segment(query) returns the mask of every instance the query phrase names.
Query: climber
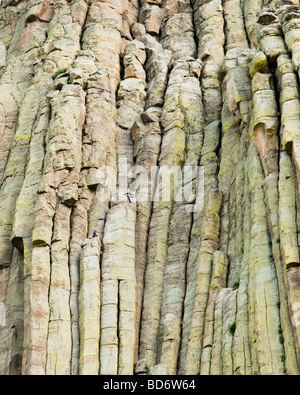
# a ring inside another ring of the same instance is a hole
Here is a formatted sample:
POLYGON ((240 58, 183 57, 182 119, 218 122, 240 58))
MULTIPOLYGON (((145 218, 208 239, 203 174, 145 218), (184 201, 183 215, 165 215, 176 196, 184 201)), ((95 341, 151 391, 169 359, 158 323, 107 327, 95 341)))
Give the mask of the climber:
POLYGON ((102 247, 103 245, 103 240, 101 235, 99 235, 99 237, 102 247))
POLYGON ((94 230, 93 233, 93 237, 98 237, 98 235, 97 230, 94 230))
POLYGON ((135 196, 133 192, 127 192, 126 194, 128 198, 128 199, 130 202, 131 203, 135 202, 135 196))

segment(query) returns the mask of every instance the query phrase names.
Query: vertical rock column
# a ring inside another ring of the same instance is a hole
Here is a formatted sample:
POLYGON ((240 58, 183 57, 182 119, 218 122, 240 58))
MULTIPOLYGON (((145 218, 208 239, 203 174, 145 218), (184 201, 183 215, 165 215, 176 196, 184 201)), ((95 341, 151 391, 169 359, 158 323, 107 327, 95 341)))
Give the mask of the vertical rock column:
MULTIPOLYGON (((202 60, 203 66, 200 78, 204 117, 204 139, 200 164, 204 172, 204 179, 200 181, 204 183, 204 192, 205 196, 216 193, 218 158, 216 153, 219 147, 219 124, 222 101, 220 74, 224 59, 224 47, 225 42, 224 31, 223 9, 221 1, 213 1, 204 3, 196 1, 193 6, 195 34, 198 40, 198 57, 202 60)), ((205 257, 200 258, 202 227, 203 222, 209 215, 209 204, 205 204, 202 211, 196 210, 193 215, 193 224, 190 239, 190 248, 186 276, 187 282, 183 323, 180 365, 180 372, 199 372, 202 342, 203 328, 200 323, 197 332, 195 321, 197 306, 199 302, 196 302, 196 289, 201 281, 196 275, 200 269, 199 263, 202 258, 204 272, 205 257), (193 342, 197 344, 195 352, 191 351, 193 342), (193 317, 195 327, 191 328, 193 317)), ((202 300, 204 304, 200 310, 205 311, 206 295, 202 300)), ((207 277, 203 276, 202 280, 207 282, 207 277)), ((202 290, 204 293, 204 287, 202 283, 202 290)))
MULTIPOLYGON (((146 53, 144 44, 138 40, 133 40, 125 47, 123 60, 124 68, 124 78, 120 84, 117 95, 117 124, 118 126, 116 136, 117 155, 119 165, 125 162, 129 171, 134 164, 133 154, 134 148, 134 144, 131 135, 131 129, 134 123, 139 117, 144 110, 146 95, 146 74, 143 66, 146 60, 146 53)), ((128 174, 130 180, 122 180, 122 169, 120 169, 118 184, 120 189, 119 194, 122 194, 118 197, 121 201, 127 199, 126 192, 127 194, 129 186, 132 182, 131 178, 135 174, 128 174)))
POLYGON ((161 24, 163 16, 163 11, 161 7, 163 0, 141 0, 141 8, 139 14, 139 22, 144 25, 147 33, 157 38, 161 29, 161 24))
POLYGON ((221 214, 221 224, 220 247, 228 256, 231 266, 228 282, 231 286, 239 280, 239 266, 241 259, 243 246, 242 227, 242 213, 239 209, 238 203, 243 204, 243 191, 239 192, 244 183, 245 171, 245 155, 247 144, 248 129, 247 124, 249 122, 248 111, 248 102, 251 98, 251 82, 248 74, 249 60, 249 53, 248 49, 242 50, 238 48, 229 50, 226 55, 225 67, 228 71, 223 81, 222 135, 220 154, 219 187, 223 194, 223 202, 221 214), (229 147, 235 146, 237 148, 232 152, 229 147))
MULTIPOLYGON (((137 286, 137 326, 140 327, 140 320, 144 287, 144 279, 146 263, 148 233, 152 207, 152 201, 156 183, 158 159, 161 146, 161 127, 159 122, 161 115, 165 92, 167 85, 168 67, 171 55, 170 51, 164 49, 154 38, 148 34, 137 37, 145 46, 147 58, 145 64, 145 68, 147 79, 147 93, 146 97, 145 110, 132 126, 131 131, 131 135, 134 142, 135 178, 135 190, 137 197, 136 232, 136 264, 137 286)), ((141 25, 132 28, 142 27, 141 25)))
POLYGON ((82 248, 80 263, 80 280, 79 303, 79 318, 80 340, 79 374, 84 375, 99 375, 99 351, 100 329, 100 264, 101 242, 98 238, 92 238, 85 241, 82 248))
POLYGON ((136 290, 135 255, 135 205, 124 202, 116 205, 109 210, 105 227, 104 248, 102 261, 101 284, 101 316, 100 320, 101 324, 100 353, 100 374, 121 375, 133 374, 135 354, 136 336, 136 290))
POLYGON ((10 269, 2 269, 0 279, 1 283, 0 288, 1 317, 0 334, 1 349, 0 354, 0 375, 20 375, 22 362, 24 333, 24 286, 23 263, 23 255, 16 248, 13 253, 10 269), (9 270, 9 276, 6 275, 9 270), (6 276, 8 280, 5 279, 6 276))
POLYGON ((280 155, 280 166, 279 189, 279 222, 281 234, 280 242, 282 254, 282 260, 284 265, 284 270, 286 274, 286 280, 289 305, 290 316, 292 320, 296 351, 296 353, 299 349, 299 331, 297 323, 293 316, 298 309, 299 291, 298 281, 299 279, 299 253, 297 245, 297 225, 296 202, 296 197, 295 182, 291 175, 293 171, 293 165, 290 157, 287 152, 282 152, 280 155))
POLYGON ((258 23, 257 17, 258 13, 262 10, 264 4, 264 0, 245 0, 243 3, 243 12, 245 24, 246 32, 247 30, 247 35, 251 44, 254 42, 256 32, 259 26, 258 23))
POLYGON ((83 172, 86 185, 94 190, 100 183, 104 189, 100 193, 104 192, 103 196, 107 193, 107 199, 94 195, 89 211, 88 222, 89 233, 96 228, 101 234, 104 229, 105 218, 107 213, 109 200, 116 187, 116 134, 117 124, 116 94, 120 81, 120 57, 122 49, 122 15, 125 9, 125 4, 122 0, 115 2, 96 1, 91 4, 82 41, 82 63, 91 65, 87 79, 87 105, 88 109, 83 139, 83 172))
POLYGON ((300 37, 299 31, 300 17, 299 3, 295 0, 294 5, 285 5, 280 8, 278 13, 279 19, 281 23, 284 37, 284 40, 289 51, 291 53, 294 66, 298 72, 299 77, 300 53, 300 47, 299 43, 300 37))
POLYGON ((251 242, 249 268, 249 303, 250 321, 249 326, 251 355, 252 355, 253 372, 255 372, 256 362, 258 371, 262 374, 269 374, 275 371, 279 374, 283 372, 284 366, 281 356, 283 353, 283 347, 279 339, 278 330, 280 327, 280 321, 278 301, 279 297, 275 266, 270 248, 267 224, 266 211, 264 200, 264 193, 261 187, 263 182, 261 164, 252 145, 251 151, 253 154, 249 157, 250 163, 249 172, 255 171, 257 175, 257 186, 254 182, 252 177, 249 185, 251 204, 251 242))
POLYGON ((248 277, 247 232, 244 227, 247 227, 249 198, 247 184, 247 155, 249 135, 248 127, 249 119, 249 102, 251 98, 251 83, 248 73, 250 52, 237 41, 226 54, 224 69, 228 72, 223 81, 222 136, 220 154, 219 187, 223 194, 223 203, 221 213, 220 248, 225 253, 229 260, 230 269, 227 280, 227 288, 221 291, 219 304, 216 305, 215 324, 222 333, 222 341, 220 341, 218 331, 215 332, 211 364, 211 374, 245 374, 251 365, 248 342, 248 325, 247 296, 248 277), (218 308, 227 312, 228 308, 233 311, 223 321, 218 315, 218 308), (223 303, 221 293, 226 296, 226 303, 223 303), (234 153, 229 147, 234 146, 234 153), (237 304, 241 309, 235 308, 237 304), (219 346, 222 351, 218 353, 219 346))
MULTIPOLYGON (((170 374, 177 371, 178 356, 181 340, 181 324, 184 298, 186 289, 186 266, 188 258, 191 228, 193 219, 193 212, 196 208, 195 203, 198 191, 204 185, 198 185, 201 182, 198 165, 203 142, 203 116, 202 97, 199 82, 201 63, 195 60, 191 60, 174 67, 174 81, 178 72, 184 76, 183 81, 179 87, 179 103, 184 119, 183 129, 186 133, 185 152, 181 165, 181 179, 178 184, 174 186, 174 201, 170 220, 166 264, 164 279, 164 289, 162 298, 161 317, 161 327, 163 335, 163 341, 160 361, 168 366, 170 374)), ((163 142, 162 153, 165 147, 163 142)))
MULTIPOLYGON (((128 43, 125 48, 123 56, 124 74, 124 79, 120 84, 117 96, 117 129, 116 138, 118 165, 120 169, 118 181, 119 193, 118 199, 122 201, 132 199, 133 201, 140 200, 137 196, 140 188, 144 188, 145 178, 140 186, 138 178, 139 168, 135 167, 134 152, 134 141, 132 137, 132 128, 143 112, 145 108, 146 92, 146 73, 144 66, 146 59, 146 50, 145 45, 138 37, 128 43), (132 198, 128 197, 127 192, 132 193, 132 198)), ((143 274, 141 274, 140 261, 136 251, 136 272, 137 285, 136 328, 136 340, 135 355, 138 351, 138 335, 140 324, 140 316, 141 302, 143 287, 143 274)), ((146 236, 140 228, 136 228, 136 235, 142 238, 146 236)), ((143 248, 143 244, 136 243, 136 250, 143 248)))
POLYGON ((226 51, 235 48, 244 49, 248 48, 248 44, 243 15, 242 4, 239 0, 225 0, 223 5, 224 13, 225 25, 226 47, 226 51))
POLYGON ((197 262, 196 281, 194 295, 194 301, 191 320, 185 365, 185 374, 197 374, 200 370, 200 358, 202 350, 205 316, 207 306, 210 283, 212 272, 212 262, 213 254, 218 250, 220 223, 220 211, 222 199, 222 193, 216 189, 210 189, 205 199, 204 211, 200 237, 201 241, 197 262))
POLYGON ((52 241, 50 250, 51 258, 51 271, 50 278, 49 301, 50 313, 49 320, 47 346, 47 357, 46 374, 65 375, 70 374, 71 351, 71 321, 69 304, 70 292, 70 281, 68 261, 69 240, 70 230, 70 220, 71 208, 61 203, 58 203, 53 222, 53 230, 52 241))
MULTIPOLYGON (((228 261, 227 257, 223 252, 218 251, 213 254, 213 267, 209 298, 207 303, 207 307, 205 321, 205 328, 203 338, 203 350, 201 356, 201 365, 200 374, 206 375, 211 373, 211 361, 213 345, 217 349, 217 342, 213 340, 217 333, 217 330, 215 320, 215 312, 217 299, 220 292, 223 288, 226 288, 226 283, 228 271, 228 261)), ((214 357, 214 361, 216 360, 214 357)), ((219 363, 217 366, 219 367, 219 363)))
MULTIPOLYGON (((279 210, 280 244, 289 304, 289 311, 292 323, 292 327, 294 335, 296 355, 298 355, 299 351, 299 326, 295 324, 294 315, 297 310, 297 302, 299 298, 299 288, 298 284, 299 278, 299 241, 297 235, 299 227, 299 132, 299 116, 300 112, 299 95, 299 85, 296 66, 299 62, 297 52, 298 33, 297 28, 299 17, 299 7, 287 6, 283 6, 279 11, 279 19, 281 23, 284 35, 284 39, 288 49, 292 54, 280 54, 277 59, 278 73, 280 84, 281 130, 280 128, 281 148, 279 167, 280 168, 279 185, 279 210)), ((289 354, 287 353, 287 363, 289 360, 289 354)), ((299 355, 297 358, 299 367, 299 355)))

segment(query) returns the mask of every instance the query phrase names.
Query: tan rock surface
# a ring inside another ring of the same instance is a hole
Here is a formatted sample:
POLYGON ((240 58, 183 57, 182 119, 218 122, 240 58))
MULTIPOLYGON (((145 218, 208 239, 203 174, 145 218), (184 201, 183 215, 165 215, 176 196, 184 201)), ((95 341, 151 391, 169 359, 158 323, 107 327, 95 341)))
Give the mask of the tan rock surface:
POLYGON ((300 256, 299 252, 300 206, 300 9, 299 0, 193 0, 1 0, 0 5, 0 375, 300 375, 300 256), (89 237, 95 229, 100 237, 89 237))

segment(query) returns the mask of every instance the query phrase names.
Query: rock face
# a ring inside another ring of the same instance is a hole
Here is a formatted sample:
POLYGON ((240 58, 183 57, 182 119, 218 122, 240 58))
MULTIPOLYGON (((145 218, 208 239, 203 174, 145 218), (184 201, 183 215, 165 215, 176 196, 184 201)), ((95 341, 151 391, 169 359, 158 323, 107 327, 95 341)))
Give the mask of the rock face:
POLYGON ((300 375, 300 95, 300 0, 140 0, 1 0, 0 5, 0 375, 156 375, 300 375), (95 228, 101 237, 89 237, 95 228))

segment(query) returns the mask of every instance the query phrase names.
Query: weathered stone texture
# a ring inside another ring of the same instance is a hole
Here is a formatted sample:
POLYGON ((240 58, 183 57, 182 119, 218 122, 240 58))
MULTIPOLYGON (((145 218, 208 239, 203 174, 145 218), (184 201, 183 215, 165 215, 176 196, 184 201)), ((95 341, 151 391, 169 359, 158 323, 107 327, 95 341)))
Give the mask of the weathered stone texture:
POLYGON ((140 0, 1 0, 0 5, 0 375, 300 375, 300 257, 299 253, 300 205, 300 0, 140 0), (99 237, 89 237, 95 229, 99 237))

